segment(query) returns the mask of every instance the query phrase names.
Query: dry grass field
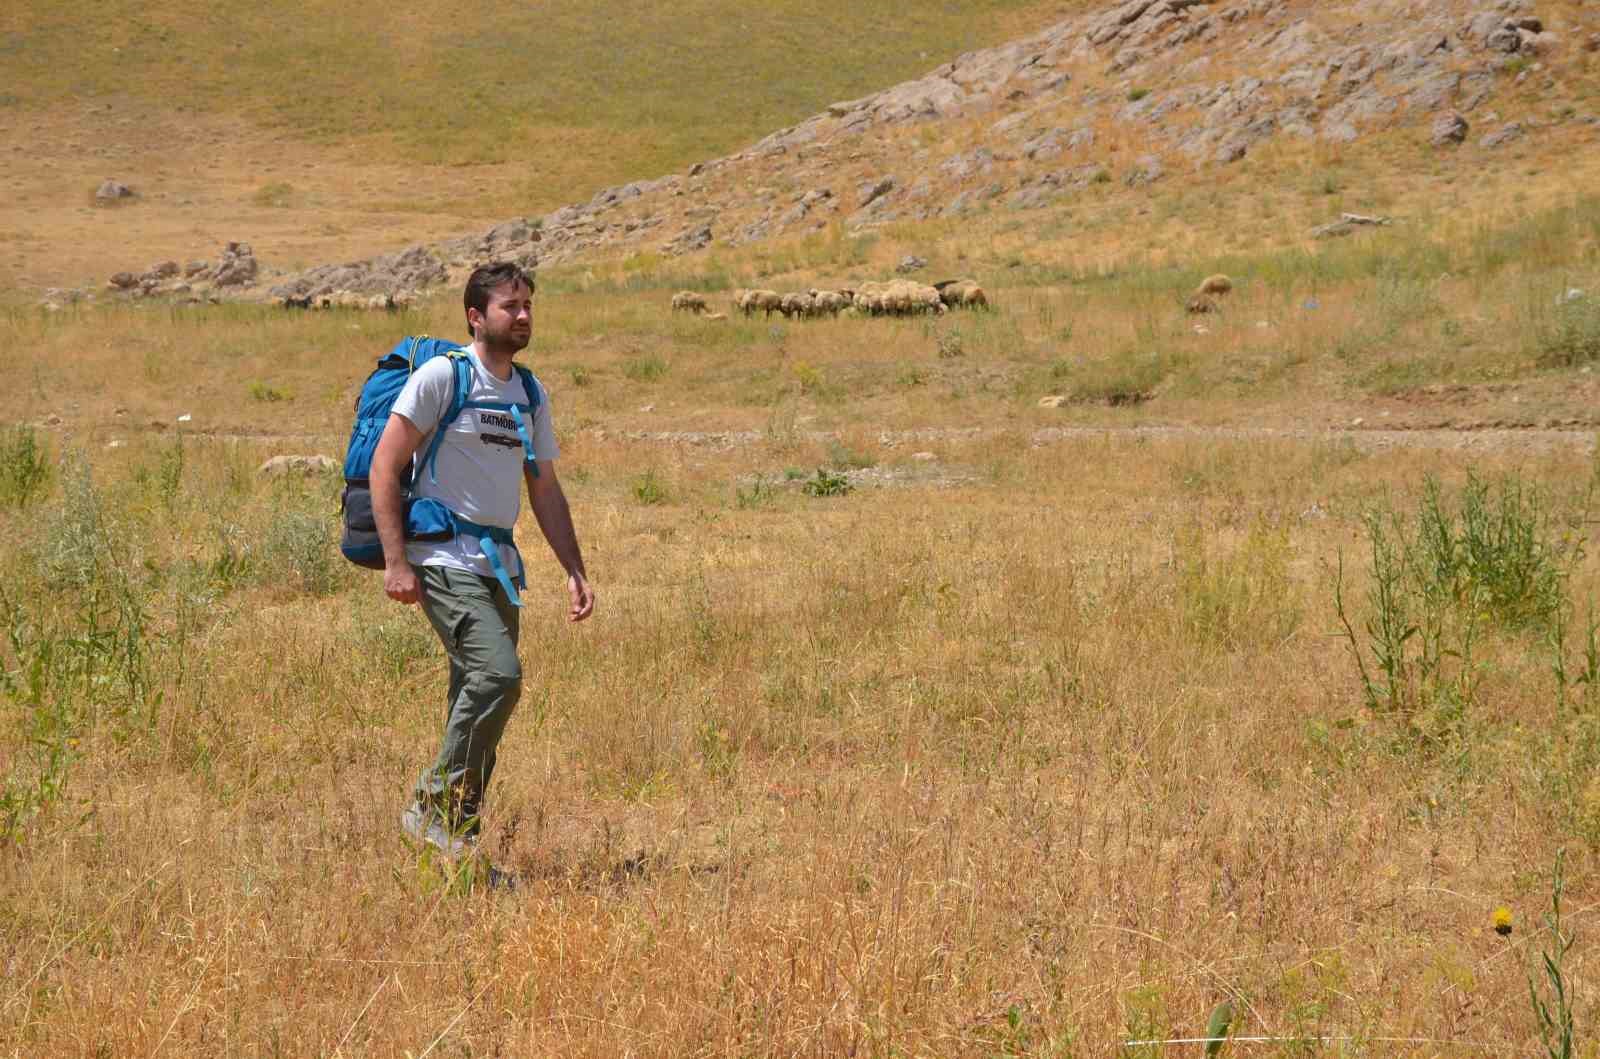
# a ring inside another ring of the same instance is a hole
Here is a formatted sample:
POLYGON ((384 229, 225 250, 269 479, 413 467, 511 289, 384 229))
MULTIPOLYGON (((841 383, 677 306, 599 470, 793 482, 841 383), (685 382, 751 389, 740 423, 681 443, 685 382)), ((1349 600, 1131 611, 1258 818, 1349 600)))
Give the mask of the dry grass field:
MULTIPOLYGON (((1203 337, 1177 306, 1194 277, 1164 268, 993 283, 996 312, 930 321, 705 321, 668 316, 668 291, 621 262, 543 276, 536 366, 551 387, 566 451, 562 466, 603 601, 593 623, 565 627, 556 582, 535 579, 525 637, 528 690, 503 751, 486 844, 524 883, 509 895, 407 849, 394 818, 440 722, 441 662, 426 627, 331 550, 336 480, 260 478, 255 467, 273 453, 339 452, 351 394, 374 356, 400 332, 456 333, 459 308, 445 294, 405 316, 143 306, 7 315, 2 592, 5 620, 4 1046, 10 1054, 1097 1055, 1134 1040, 1195 1036, 1224 998, 1254 1054, 1532 1054, 1536 1030, 1527 977, 1554 939, 1542 926, 1558 851, 1566 849, 1567 978, 1582 1029, 1591 1025, 1592 844, 1600 839, 1592 526, 1594 318, 1544 287, 1594 284, 1597 204, 1581 198, 1477 233, 1374 234, 1320 251, 1297 271, 1277 250, 1237 259, 1240 291, 1203 337), (1498 905, 1516 917, 1509 938, 1490 929, 1498 905), (1297 313, 1314 281, 1323 311, 1297 313)), ((894 236, 798 245, 793 265, 818 276, 878 267, 894 236)), ((731 281, 768 266, 754 258, 721 262, 731 281)), ((1151 1044, 1128 1055, 1192 1054, 1151 1044)))
MULTIPOLYGON (((533 569, 523 626, 524 697, 502 746, 483 845, 521 884, 491 891, 476 864, 446 865, 403 842, 397 816, 442 724, 443 659, 425 621, 336 554, 336 477, 261 475, 269 456, 342 453, 353 395, 375 358, 404 333, 460 334, 460 301, 448 290, 399 315, 137 302, 0 310, 0 887, 0 1056, 1193 1056, 1215 1006, 1232 1005, 1230 1056, 1546 1056, 1536 1000, 1575 1017, 1575 1055, 1597 1055, 1600 812, 1600 566, 1591 537, 1600 513, 1600 212, 1593 147, 1574 130, 1495 157, 1430 155, 1412 128, 1340 148, 1281 146, 1142 194, 1097 185, 1057 210, 811 234, 678 260, 638 252, 543 270, 530 363, 551 391, 566 484, 600 600, 595 619, 574 628, 530 517, 519 530, 533 569), (985 285, 995 310, 922 319, 706 320, 667 311, 673 290, 805 286, 882 277, 908 252, 985 285), (1344 208, 1392 214, 1396 224, 1328 243, 1300 236, 1344 208), (1219 314, 1182 311, 1198 279, 1220 269, 1236 281, 1219 314)), ((490 157, 481 169, 416 174, 413 238, 455 232, 476 178, 511 181, 490 157)), ((236 122, 269 154, 339 167, 341 127, 274 141, 257 112, 194 114, 190 131, 236 122)), ((4 104, 53 121, 72 89, 35 65, 4 104)), ((306 254, 374 245, 392 218, 305 237, 306 254)), ((322 70, 299 100, 257 101, 297 123, 342 85, 322 70)), ((160 38, 162 18, 205 21, 176 7, 108 24, 160 38)), ((945 44, 977 34, 952 5, 929 5, 945 44)), ((712 144, 679 138, 660 148, 677 161, 712 144)), ((1038 5, 994 3, 1009 19, 1045 18, 1038 5)), ((152 94, 173 83, 139 50, 152 94)), ((54 249, 34 282, 77 261, 54 249)), ((173 253, 152 228, 144 257, 173 253)), ((716 143, 762 131, 729 123, 716 143)), ((364 139, 372 167, 397 161, 364 139)))

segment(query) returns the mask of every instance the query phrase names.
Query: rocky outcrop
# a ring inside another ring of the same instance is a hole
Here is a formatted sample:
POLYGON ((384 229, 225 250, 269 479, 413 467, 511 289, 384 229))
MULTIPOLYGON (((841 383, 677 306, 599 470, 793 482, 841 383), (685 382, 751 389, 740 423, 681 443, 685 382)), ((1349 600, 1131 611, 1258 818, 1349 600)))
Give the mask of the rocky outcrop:
POLYGON ((445 264, 435 253, 422 246, 415 246, 396 254, 383 256, 366 261, 324 266, 274 286, 267 292, 274 298, 315 300, 341 293, 360 295, 387 295, 424 289, 444 281, 449 273, 445 264))
POLYGON ((225 246, 215 267, 204 261, 191 261, 184 267, 174 260, 158 262, 140 273, 121 271, 108 278, 107 287, 111 290, 131 297, 186 296, 193 300, 215 296, 223 288, 244 288, 254 283, 259 271, 259 265, 249 244, 229 241, 225 246))
MULTIPOLYGON (((686 172, 604 188, 587 200, 425 249, 412 248, 408 264, 381 258, 282 280, 273 292, 325 288, 375 292, 457 282, 470 266, 494 258, 554 264, 590 254, 646 249, 676 256, 812 230, 837 218, 855 229, 895 219, 959 217, 998 206, 1034 210, 1107 182, 1137 189, 1174 173, 1245 162, 1266 143, 1289 138, 1346 144, 1407 123, 1441 149, 1465 143, 1468 122, 1515 67, 1562 54, 1562 36, 1581 43, 1590 27, 1550 25, 1530 0, 1118 0, 1090 12, 1071 15, 1027 38, 964 54, 910 81, 831 105, 728 156, 694 163, 686 172), (909 137, 900 128, 922 122, 951 122, 953 145, 933 153, 938 136, 909 137), (772 188, 794 186, 791 198, 772 188)), ((1528 121, 1496 129, 1478 143, 1492 149, 1540 128, 1528 121)), ((1355 229, 1341 220, 1327 234, 1355 229)))

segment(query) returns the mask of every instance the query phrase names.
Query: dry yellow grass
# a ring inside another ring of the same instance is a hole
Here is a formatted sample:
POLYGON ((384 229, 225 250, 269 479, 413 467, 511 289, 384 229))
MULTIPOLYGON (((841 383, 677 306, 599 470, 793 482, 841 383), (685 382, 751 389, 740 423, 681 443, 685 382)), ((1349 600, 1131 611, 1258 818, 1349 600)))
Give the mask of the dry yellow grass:
MULTIPOLYGON (((744 476, 770 465, 769 440, 721 454, 585 440, 570 485, 605 608, 588 628, 561 625, 553 582, 536 577, 526 627, 527 696, 504 745, 487 846, 525 879, 514 895, 469 890, 405 849, 394 826, 398 803, 438 726, 439 662, 419 617, 386 603, 367 574, 334 570, 330 595, 307 594, 261 546, 275 521, 326 505, 332 485, 257 485, 249 469, 268 448, 191 442, 170 505, 138 468, 156 466, 171 443, 157 438, 94 457, 112 540, 101 591, 133 590, 146 608, 137 646, 153 684, 131 698, 114 663, 99 687, 72 693, 70 664, 32 705, 26 683, 8 691, 7 776, 32 775, 39 717, 64 687, 69 761, 61 796, 25 823, 0 862, 6 908, 6 1049, 22 1054, 422 1054, 636 1055, 1105 1053, 1130 1034, 1193 1036, 1217 999, 1234 998, 1240 1033, 1426 1038, 1386 1054, 1434 1054, 1450 1040, 1525 1055, 1532 1027, 1522 971, 1538 935, 1495 936, 1489 913, 1503 902, 1534 923, 1556 845, 1573 843, 1587 803, 1551 798, 1552 784, 1583 783, 1588 715, 1554 718, 1554 686, 1536 643, 1505 633, 1485 651, 1486 683, 1460 739, 1430 750, 1366 710, 1330 606, 1333 556, 1359 556, 1359 511, 1386 492, 1407 504, 1426 470, 1457 480, 1459 456, 1406 450, 1368 455, 1342 444, 1101 437, 1034 445, 1016 431, 936 442, 938 474, 967 484, 919 480, 903 446, 882 451, 878 469, 905 473, 904 483, 821 501, 787 488, 753 510, 733 502, 744 476), (1240 557, 1258 592, 1227 626, 1196 626, 1194 566, 1198 549, 1216 562, 1240 557), (217 573, 224 522, 256 566, 230 586, 217 573), (643 508, 627 488, 642 467, 657 467, 677 500, 643 508), (1260 563, 1258 524, 1281 536, 1288 564, 1260 563)), ((7 513, 6 595, 25 641, 72 625, 94 597, 45 585, 53 520, 7 513)), ((1472 460, 1480 474, 1514 470, 1547 486, 1563 512, 1590 468, 1585 451, 1509 451, 1472 460)), ((1569 900, 1585 924, 1589 868, 1581 854, 1569 900)), ((803 439, 779 458, 809 467, 827 454, 803 439)), ((1573 595, 1592 595, 1596 570, 1584 563, 1573 595)))
MULTIPOLYGON (((1096 184, 1053 211, 818 235, 682 260, 599 259, 543 273, 533 363, 552 391, 567 485, 601 601, 593 622, 569 628, 530 519, 520 529, 536 571, 523 628, 527 691, 503 745, 484 845, 523 885, 500 894, 405 847, 396 823, 405 790, 438 738, 443 665, 426 625, 331 551, 337 481, 258 477, 268 455, 341 451, 355 386, 399 333, 460 333, 453 291, 398 316, 143 304, 0 313, 0 613, 0 1055, 1105 1056, 1130 1039, 1196 1036, 1217 1001, 1233 1001, 1235 1033, 1286 1038, 1261 1053, 1389 1055, 1535 1054, 1526 973, 1551 940, 1538 926, 1558 848, 1569 851, 1570 969, 1581 1034, 1597 1010, 1590 980, 1600 799, 1596 685, 1557 684, 1551 627, 1484 620, 1468 682, 1438 682, 1412 711, 1371 709, 1333 603, 1337 570, 1359 639, 1371 617, 1368 512, 1418 510, 1430 474, 1455 498, 1472 474, 1537 490, 1551 517, 1536 528, 1566 572, 1568 676, 1580 669, 1600 568, 1574 545, 1589 532, 1600 316, 1554 303, 1569 286, 1600 292, 1600 204, 1582 193, 1596 160, 1576 129, 1558 129, 1486 170, 1471 156, 1434 157, 1404 130, 1339 150, 1274 145, 1200 183, 1174 178, 1142 196, 1096 184), (984 283, 997 310, 932 320, 674 320, 671 290, 807 286, 883 276, 908 251, 984 283), (1316 245, 1299 235, 1344 207, 1393 213, 1397 227, 1316 245), (1214 269, 1238 286, 1200 334, 1182 299, 1214 269), (807 496, 819 472, 855 476, 845 496, 807 496), (1508 938, 1493 931, 1502 904, 1518 926, 1508 938)), ((321 235, 281 230, 282 245, 357 247, 369 236, 337 202, 321 235)), ((153 260, 195 235, 176 228, 126 236, 153 260)), ((449 205, 417 215, 416 232, 454 230, 449 205)), ((215 214, 255 192, 241 167, 215 214)), ((931 151, 971 146, 955 127, 931 151)))

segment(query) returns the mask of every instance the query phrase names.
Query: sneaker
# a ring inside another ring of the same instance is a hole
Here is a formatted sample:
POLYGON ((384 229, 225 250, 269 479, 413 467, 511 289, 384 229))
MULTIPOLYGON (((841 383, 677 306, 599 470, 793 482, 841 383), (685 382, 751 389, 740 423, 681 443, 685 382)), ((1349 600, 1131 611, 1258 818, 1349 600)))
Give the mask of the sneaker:
POLYGON ((475 836, 468 834, 457 835, 451 832, 438 812, 419 803, 414 803, 402 812, 401 823, 402 830, 415 841, 433 846, 451 858, 456 858, 472 852, 475 847, 475 836))

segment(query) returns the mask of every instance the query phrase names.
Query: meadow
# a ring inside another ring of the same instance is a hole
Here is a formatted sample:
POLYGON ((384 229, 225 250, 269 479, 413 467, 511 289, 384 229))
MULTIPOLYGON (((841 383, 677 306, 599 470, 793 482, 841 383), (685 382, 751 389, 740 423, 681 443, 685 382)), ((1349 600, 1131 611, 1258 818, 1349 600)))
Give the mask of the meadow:
POLYGON ((1081 269, 1019 258, 1007 243, 925 239, 986 284, 997 310, 928 320, 706 321, 667 313, 669 292, 883 273, 909 236, 828 234, 689 264, 637 258, 543 272, 531 362, 550 387, 564 452, 560 466, 601 601, 595 620, 572 628, 529 518, 519 532, 535 569, 523 631, 527 690, 502 748, 485 847, 522 880, 511 894, 405 846, 396 815, 441 726, 442 660, 424 622, 335 554, 336 478, 260 476, 272 454, 341 452, 352 395, 375 357, 402 333, 458 334, 460 307, 448 292, 401 316, 151 304, 8 311, 0 463, 0 607, 4 607, 0 937, 6 967, 0 1049, 12 1055, 1194 1055, 1201 1046, 1127 1043, 1199 1036, 1218 1002, 1234 1008, 1232 1055, 1543 1055, 1534 996, 1592 1041, 1593 850, 1600 839, 1600 622, 1595 614, 1593 384, 1600 325, 1594 293, 1600 203, 1575 194, 1522 213, 1428 220, 1312 248, 1220 252, 1178 265, 1135 253, 1081 269), (1180 308, 1197 278, 1218 266, 1238 280, 1222 313, 1196 321, 1180 308))

